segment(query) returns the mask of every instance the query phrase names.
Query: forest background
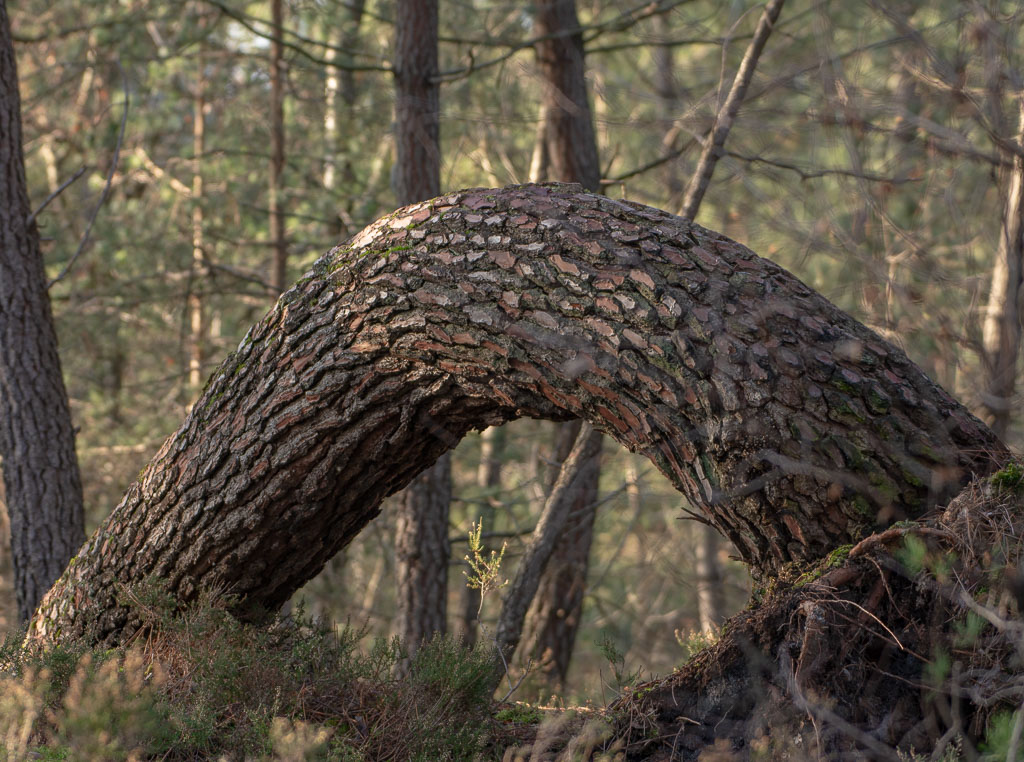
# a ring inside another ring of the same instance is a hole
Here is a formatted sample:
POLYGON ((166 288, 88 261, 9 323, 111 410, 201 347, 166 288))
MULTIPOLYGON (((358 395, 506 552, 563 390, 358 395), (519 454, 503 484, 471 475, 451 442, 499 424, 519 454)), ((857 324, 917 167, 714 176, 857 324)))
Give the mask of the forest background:
MULTIPOLYGON (((72 407, 90 533, 197 399, 206 377, 288 285, 324 252, 396 206, 393 43, 399 18, 391 2, 123 2, 21 2, 9 9, 19 65, 29 190, 39 215, 65 379, 72 407)), ((1013 2, 791 2, 783 10, 757 66, 696 219, 770 257, 891 341, 1020 450, 1022 432, 1012 383, 1018 356, 1021 251, 1003 247, 1024 123, 1019 38, 1023 9, 1013 2), (1010 340, 992 333, 992 318, 1012 314, 1010 340)), ((609 652, 621 654, 627 666, 664 674, 724 618, 746 604, 750 582, 726 545, 688 517, 682 499, 647 462, 605 440, 598 493, 585 506, 596 517, 584 577, 579 632, 565 684, 539 660, 522 696, 602 700, 609 652)), ((666 0, 635 5, 577 2, 603 192, 680 211, 699 157, 762 14, 758 4, 666 0)), ((534 55, 538 36, 533 8, 523 3, 441 3, 439 42, 441 191, 556 178, 545 155, 545 82, 534 55)), ((509 542, 502 573, 510 577, 559 464, 559 429, 551 424, 521 420, 500 433, 468 436, 452 455, 447 629, 464 633, 474 604, 462 574, 470 524, 484 517, 484 540, 496 547, 509 542)), ((295 597, 312 613, 367 626, 367 637, 392 632, 400 602, 395 539, 401 500, 396 499, 368 529, 295 597)), ((12 592, 0 599, 0 628, 17 625, 12 592)), ((497 594, 485 599, 481 620, 492 627, 501 603, 497 594)), ((7 538, 0 545, 0 580, 11 580, 7 538)))

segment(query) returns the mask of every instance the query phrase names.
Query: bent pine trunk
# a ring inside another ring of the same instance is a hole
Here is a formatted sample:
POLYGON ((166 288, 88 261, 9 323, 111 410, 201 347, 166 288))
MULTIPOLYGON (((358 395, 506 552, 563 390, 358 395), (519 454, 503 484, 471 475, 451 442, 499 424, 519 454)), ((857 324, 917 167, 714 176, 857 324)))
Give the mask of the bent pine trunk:
POLYGON ((973 472, 989 472, 1006 453, 998 438, 892 346, 782 269, 739 244, 667 212, 558 185, 462 191, 400 209, 324 256, 249 333, 213 376, 201 398, 42 602, 30 634, 38 638, 85 634, 113 643, 137 627, 117 597, 118 588, 156 575, 181 602, 209 585, 273 611, 375 516, 384 497, 402 488, 470 430, 524 417, 587 420, 631 450, 645 454, 732 542, 757 575, 771 575, 789 562, 813 560, 887 522, 920 515, 955 494, 973 472))

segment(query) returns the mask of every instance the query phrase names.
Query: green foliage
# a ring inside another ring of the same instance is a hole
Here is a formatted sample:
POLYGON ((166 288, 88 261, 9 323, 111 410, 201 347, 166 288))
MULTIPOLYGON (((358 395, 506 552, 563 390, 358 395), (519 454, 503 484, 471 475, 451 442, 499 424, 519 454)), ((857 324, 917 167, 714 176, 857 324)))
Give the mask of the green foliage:
POLYGON ((693 630, 685 633, 678 629, 674 632, 677 643, 682 647, 684 654, 684 659, 688 660, 717 643, 719 638, 719 634, 709 634, 699 630, 693 630))
POLYGON ((468 586, 480 590, 482 600, 486 598, 489 593, 500 589, 508 584, 508 580, 502 580, 500 574, 501 566, 507 547, 507 543, 503 543, 500 551, 491 550, 489 555, 485 555, 486 549, 482 541, 483 522, 479 521, 472 524, 468 534, 468 543, 470 554, 463 557, 470 567, 470 571, 464 571, 468 586))
POLYGON ((976 645, 983 631, 988 624, 984 618, 972 611, 968 611, 964 619, 954 623, 955 634, 954 641, 954 646, 968 648, 976 645))
POLYGON ((853 546, 852 544, 846 544, 836 548, 827 555, 826 560, 826 566, 830 569, 837 568, 845 563, 853 546))
POLYGON ((1014 727, 1017 722, 1020 711, 1007 711, 998 712, 990 721, 986 731, 985 740, 979 747, 983 753, 981 759, 985 762, 1005 761, 1012 762, 1018 762, 1024 759, 1024 744, 1018 743, 1016 760, 1010 760, 1009 750, 1014 731, 1014 727))
POLYGON ((600 652, 607 662, 612 671, 614 684, 610 686, 617 694, 638 682, 643 671, 642 666, 629 671, 626 666, 625 656, 608 632, 603 632, 596 644, 600 652))
MULTIPOLYGON (((490 707, 491 656, 486 649, 468 650, 448 639, 437 638, 419 648, 404 679, 393 677, 396 664, 407 655, 398 640, 377 640, 368 651, 360 647, 364 631, 347 627, 335 630, 299 616, 261 626, 243 624, 227 612, 236 603, 227 597, 209 596, 179 612, 140 604, 136 611, 151 629, 142 646, 116 651, 57 648, 45 651, 15 648, 6 640, 0 654, 0 760, 21 759, 31 751, 52 759, 218 758, 355 760, 359 759, 474 760, 486 737, 490 707)), ((150 590, 127 598, 159 602, 150 590)))
POLYGON ((921 538, 912 534, 907 534, 904 538, 903 546, 895 551, 895 556, 903 565, 907 570, 909 574, 914 575, 925 569, 928 552, 927 546, 921 538))
POLYGON ((1024 493, 1024 464, 1017 462, 1011 462, 995 473, 990 477, 990 481, 997 490, 1017 495, 1024 493))
POLYGON ((933 655, 932 659, 924 665, 923 674, 926 684, 940 690, 945 683, 950 674, 952 666, 952 659, 950 653, 942 648, 938 648, 933 655))
POLYGON ((496 712, 494 716, 498 721, 514 724, 536 724, 540 722, 542 718, 539 710, 535 707, 524 703, 518 702, 496 712))

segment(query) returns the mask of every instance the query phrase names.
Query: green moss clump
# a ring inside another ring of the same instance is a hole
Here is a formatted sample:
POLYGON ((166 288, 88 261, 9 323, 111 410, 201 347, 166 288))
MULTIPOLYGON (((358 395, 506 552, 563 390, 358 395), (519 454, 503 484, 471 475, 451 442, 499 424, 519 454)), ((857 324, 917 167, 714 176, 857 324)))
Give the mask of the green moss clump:
POLYGON ((500 710, 494 714, 495 719, 507 723, 524 725, 529 724, 535 724, 541 722, 541 712, 535 707, 522 703, 518 703, 500 710))
POLYGON ((826 560, 826 566, 831 569, 841 566, 845 563, 853 546, 852 544, 845 544, 836 548, 827 555, 826 560))
POLYGON ((875 519, 877 512, 868 499, 862 495, 857 495, 853 500, 853 506, 857 513, 866 518, 875 519))
POLYGON ((993 474, 990 478, 991 483, 998 491, 1010 493, 1018 495, 1024 493, 1024 464, 1017 462, 1010 462, 1000 470, 993 474))

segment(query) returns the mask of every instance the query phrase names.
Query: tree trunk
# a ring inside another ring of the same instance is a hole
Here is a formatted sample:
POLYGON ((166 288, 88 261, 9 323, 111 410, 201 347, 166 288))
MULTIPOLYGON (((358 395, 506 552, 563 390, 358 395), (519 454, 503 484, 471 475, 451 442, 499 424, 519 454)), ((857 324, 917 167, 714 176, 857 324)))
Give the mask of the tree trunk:
POLYGON ((536 57, 544 85, 542 122, 548 148, 547 155, 551 177, 565 182, 579 182, 586 188, 596 191, 600 188, 600 169, 596 141, 586 85, 583 40, 574 0, 539 0, 535 6, 535 35, 544 38, 535 45, 536 57))
MULTIPOLYGON (((396 30, 394 64, 396 95, 395 107, 396 159, 393 178, 397 197, 403 205, 430 198, 439 194, 440 174, 438 53, 438 0, 399 0, 396 6, 396 30)), ((400 505, 396 527, 396 579, 398 587, 398 610, 395 629, 413 654, 424 639, 446 631, 447 583, 449 552, 447 537, 451 492, 450 456, 444 454, 428 472, 411 484, 400 505)))
MULTIPOLYGON (((597 431, 590 431, 585 451, 590 455, 579 461, 573 487, 564 498, 568 504, 565 525, 558 537, 556 548, 542 575, 529 617, 530 632, 526 639, 530 645, 529 652, 551 685, 564 687, 582 614, 597 503, 603 435, 597 431)), ((580 429, 580 421, 561 425, 555 460, 563 464, 555 478, 566 468, 569 452, 580 429)), ((549 494, 554 488, 553 482, 548 488, 549 494)))
MULTIPOLYGON (((666 158, 673 154, 678 155, 678 149, 674 146, 681 132, 681 126, 677 123, 682 117, 684 93, 677 80, 677 71, 673 47, 667 44, 655 45, 651 53, 654 64, 653 76, 658 107, 657 111, 658 117, 666 127, 661 146, 661 157, 666 158)), ((678 159, 666 161, 661 171, 671 206, 681 202, 684 187, 680 176, 678 159)), ((654 21, 657 35, 662 42, 670 40, 673 32, 670 13, 656 15, 654 21)))
POLYGON ((436 464, 417 476, 406 490, 396 518, 396 576, 398 599, 395 629, 409 646, 410 653, 414 652, 419 644, 446 630, 447 568, 450 552, 447 517, 451 500, 450 458, 445 454, 436 464))
POLYGON ((81 635, 95 622, 94 636, 113 642, 133 628, 116 590, 156 574, 179 600, 188 601, 206 586, 230 590, 248 602, 274 610, 379 512, 379 505, 454 446, 466 432, 522 417, 588 420, 631 450, 643 454, 726 535, 760 578, 793 561, 807 562, 896 519, 918 516, 951 498, 974 472, 989 473, 1008 453, 992 433, 891 345, 782 269, 739 244, 667 212, 558 185, 465 190, 391 213, 323 257, 250 332, 212 378, 203 396, 44 600, 31 628, 34 636, 81 635))
POLYGON ((204 187, 201 162, 205 149, 205 80, 203 46, 201 41, 198 47, 195 91, 193 95, 193 147, 191 203, 192 267, 188 297, 189 328, 188 359, 189 399, 193 401, 201 394, 203 379, 203 367, 206 339, 206 323, 201 289, 208 275, 203 237, 204 229, 204 187))
MULTIPOLYGON (((983 337, 987 370, 986 387, 983 402, 985 420, 1000 437, 1005 437, 1011 418, 1021 336, 1021 315, 1024 284, 1024 156, 1018 153, 1011 157, 998 245, 993 270, 988 309, 985 315, 983 337)), ((1024 96, 1019 99, 1019 129, 1016 144, 1024 152, 1024 96)))
POLYGON ((436 80, 438 73, 438 0, 398 0, 396 4, 396 27, 394 59, 396 159, 393 174, 395 193, 400 204, 407 204, 435 197, 440 191, 440 86, 436 80))
POLYGON ((0 1, 0 452, 10 524, 13 563, 19 620, 28 621, 43 596, 85 539, 82 492, 69 404, 62 376, 37 227, 31 215, 25 175, 17 69, 6 6, 0 1))
MULTIPOLYGON (((352 117, 357 95, 355 74, 350 68, 331 65, 340 60, 341 64, 353 64, 354 58, 350 51, 354 51, 359 41, 360 29, 365 9, 365 0, 353 0, 341 8, 342 18, 337 30, 330 19, 326 20, 324 37, 330 41, 337 40, 337 47, 329 47, 325 53, 326 68, 325 79, 324 153, 323 186, 328 191, 334 191, 339 183, 353 185, 358 182, 353 170, 351 151, 347 140, 342 144, 341 137, 357 134, 359 128, 357 120, 352 117), (343 118, 339 119, 338 101, 340 96, 344 105, 343 118)), ((334 213, 330 216, 329 231, 332 236, 338 236, 345 228, 341 214, 334 213)), ((345 202, 351 215, 351 198, 345 202)), ((330 199, 333 203, 342 200, 333 198, 333 192, 330 199)))
POLYGON ((271 161, 269 189, 269 210, 273 255, 271 273, 271 284, 279 293, 284 291, 288 286, 287 271, 288 247, 282 198, 282 180, 285 164, 284 89, 283 30, 283 0, 271 0, 272 23, 273 37, 271 41, 270 59, 271 100, 270 109, 271 161))
MULTIPOLYGON (((681 214, 690 218, 696 217, 736 115, 741 105, 761 54, 781 12, 784 0, 771 0, 766 6, 725 100, 718 113, 684 197, 681 214)), ((695 574, 700 632, 707 636, 717 633, 723 617, 721 582, 723 575, 718 553, 721 538, 713 526, 702 525, 698 527, 695 545, 695 574)), ((658 90, 664 113, 677 110, 677 90, 672 73, 672 51, 670 47, 659 48, 656 58, 658 90)), ((659 16, 663 31, 667 28, 666 16, 659 16)), ((671 140, 662 144, 667 148, 671 145, 671 140)))
POLYGON ((697 535, 695 543, 695 564, 694 569, 698 602, 698 615, 700 630, 705 635, 712 635, 717 632, 722 620, 722 597, 721 593, 722 573, 721 566, 718 560, 718 553, 720 537, 714 528, 701 523, 697 528, 697 535))
POLYGON ((768 0, 725 101, 716 115, 714 124, 710 133, 707 137, 696 169, 687 188, 680 214, 691 219, 695 217, 711 179, 715 167, 723 152, 724 145, 757 65, 760 56, 778 18, 785 0, 768 0))

